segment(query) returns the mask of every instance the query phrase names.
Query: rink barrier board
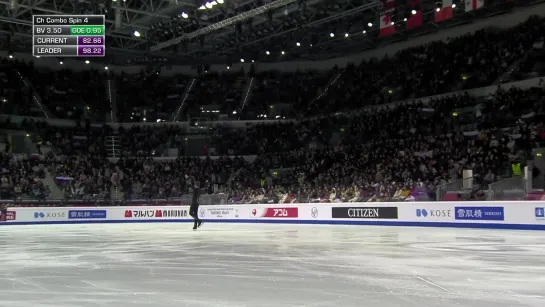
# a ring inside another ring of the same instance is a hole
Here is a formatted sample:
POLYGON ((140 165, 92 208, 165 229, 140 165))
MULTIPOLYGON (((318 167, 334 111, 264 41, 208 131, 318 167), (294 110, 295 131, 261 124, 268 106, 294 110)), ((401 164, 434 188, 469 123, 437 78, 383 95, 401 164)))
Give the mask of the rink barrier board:
MULTIPOLYGON (((198 216, 207 222, 240 223, 324 224, 335 225, 349 225, 435 227, 540 230, 545 230, 545 202, 537 201, 511 201, 507 202, 417 202, 375 203, 321 203, 299 204, 230 204, 210 206, 200 206, 198 216)), ((192 222, 187 206, 150 206, 104 207, 90 206, 88 207, 18 207, 8 208, 7 222, 0 222, 0 225, 70 224, 121 223, 179 222, 192 222)))
MULTIPOLYGON (((205 224, 210 223, 218 224, 223 223, 256 224, 288 224, 311 225, 344 225, 348 226, 352 225, 369 226, 386 226, 409 227, 453 228, 495 229, 502 230, 545 230, 545 225, 505 224, 490 224, 462 223, 457 223, 421 222, 402 222, 358 221, 335 221, 299 220, 261 220, 239 219, 232 219, 230 220, 204 220, 205 224)), ((22 222, 0 223, 0 226, 5 225, 60 225, 83 224, 124 224, 147 223, 185 223, 189 224, 194 222, 191 220, 113 220, 91 221, 60 221, 38 222, 22 222)))

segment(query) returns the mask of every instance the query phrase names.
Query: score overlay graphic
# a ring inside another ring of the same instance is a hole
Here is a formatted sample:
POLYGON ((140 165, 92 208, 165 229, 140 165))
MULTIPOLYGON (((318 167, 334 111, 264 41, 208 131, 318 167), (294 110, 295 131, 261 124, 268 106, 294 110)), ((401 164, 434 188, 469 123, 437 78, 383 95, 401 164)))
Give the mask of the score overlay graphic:
POLYGON ((33 15, 33 56, 54 57, 105 57, 105 15, 33 15))

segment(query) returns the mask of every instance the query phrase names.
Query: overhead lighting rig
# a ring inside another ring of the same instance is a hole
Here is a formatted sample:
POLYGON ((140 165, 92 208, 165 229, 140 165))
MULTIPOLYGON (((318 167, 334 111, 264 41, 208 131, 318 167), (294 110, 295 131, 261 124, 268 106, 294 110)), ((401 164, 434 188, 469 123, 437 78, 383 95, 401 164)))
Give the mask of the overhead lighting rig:
POLYGON ((150 52, 155 52, 160 50, 180 43, 185 40, 189 40, 197 37, 202 35, 210 33, 248 19, 265 13, 269 10, 285 6, 296 1, 297 0, 278 0, 273 2, 269 3, 255 9, 245 12, 239 14, 235 16, 209 26, 202 28, 190 33, 185 34, 158 44, 150 48, 150 52))
POLYGON ((202 4, 198 9, 200 10, 204 10, 211 9, 217 5, 224 4, 224 0, 217 0, 213 1, 209 1, 202 4))

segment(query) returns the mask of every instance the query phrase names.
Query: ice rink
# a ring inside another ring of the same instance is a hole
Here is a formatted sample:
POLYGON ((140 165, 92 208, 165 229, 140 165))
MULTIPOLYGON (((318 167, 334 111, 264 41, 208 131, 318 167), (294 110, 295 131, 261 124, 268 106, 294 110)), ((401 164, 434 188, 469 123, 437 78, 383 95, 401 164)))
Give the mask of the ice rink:
POLYGON ((11 226, 0 227, 0 307, 73 307, 104 306, 112 307, 143 306, 164 307, 169 306, 281 307, 285 306, 330 307, 382 307, 469 306, 474 307, 545 306, 545 232, 451 229, 308 225, 215 224, 207 223, 197 232, 192 231, 189 224, 118 224, 11 226))

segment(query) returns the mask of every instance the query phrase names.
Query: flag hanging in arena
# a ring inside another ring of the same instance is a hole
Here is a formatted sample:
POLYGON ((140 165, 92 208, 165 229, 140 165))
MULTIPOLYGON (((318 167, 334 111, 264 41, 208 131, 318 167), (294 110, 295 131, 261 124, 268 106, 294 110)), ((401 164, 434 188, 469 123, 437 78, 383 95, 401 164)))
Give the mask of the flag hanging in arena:
POLYGON ((467 12, 480 9, 481 8, 484 6, 484 0, 466 0, 465 3, 465 11, 467 12))
POLYGON ((410 10, 410 14, 406 22, 406 28, 409 29, 413 29, 421 26, 422 24, 422 15, 421 4, 421 0, 408 0, 407 3, 408 9, 410 10))
POLYGON ((453 10, 452 6, 453 4, 452 0, 442 0, 442 6, 438 8, 440 10, 436 10, 435 17, 435 22, 440 22, 452 19, 453 15, 453 10))
POLYGON ((379 33, 381 37, 386 36, 392 35, 396 32, 395 29, 394 21, 396 21, 391 17, 394 15, 395 11, 395 0, 385 0, 384 3, 384 9, 380 17, 380 29, 379 33))

